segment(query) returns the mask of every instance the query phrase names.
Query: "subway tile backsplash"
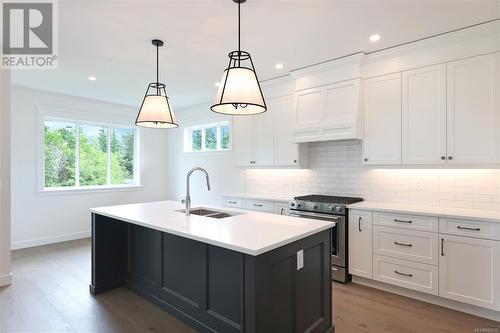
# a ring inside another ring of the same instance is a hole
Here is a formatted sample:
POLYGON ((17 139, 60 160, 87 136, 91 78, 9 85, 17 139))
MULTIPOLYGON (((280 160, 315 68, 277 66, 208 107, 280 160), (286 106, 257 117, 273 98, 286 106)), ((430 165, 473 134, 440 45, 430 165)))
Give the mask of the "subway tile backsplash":
POLYGON ((500 169, 462 169, 394 168, 386 169, 361 166, 361 142, 357 140, 342 141, 319 142, 310 144, 310 169, 249 169, 245 171, 245 184, 247 192, 256 193, 269 193, 293 196, 304 194, 321 194, 359 196, 367 200, 435 206, 500 210, 500 169))

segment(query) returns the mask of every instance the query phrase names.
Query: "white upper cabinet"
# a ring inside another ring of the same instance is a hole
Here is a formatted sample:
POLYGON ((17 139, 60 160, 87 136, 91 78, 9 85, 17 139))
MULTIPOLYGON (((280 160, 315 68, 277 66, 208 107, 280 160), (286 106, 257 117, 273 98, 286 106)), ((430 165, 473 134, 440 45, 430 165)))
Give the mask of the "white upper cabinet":
POLYGON ((382 165, 401 164, 401 73, 397 73, 366 79, 364 82, 364 129, 363 152, 363 161, 365 165, 382 165))
POLYGON ((314 88, 301 90, 296 92, 295 101, 295 115, 294 138, 296 142, 308 142, 347 139, 361 138, 360 101, 360 79, 350 80, 326 85, 314 88))
POLYGON ((499 81, 500 77, 499 66, 499 52, 447 63, 447 132, 448 163, 458 164, 481 163, 500 163, 500 106, 499 102, 500 92, 499 81))
POLYGON ((273 131, 274 117, 272 113, 269 109, 264 113, 253 116, 233 116, 233 145, 235 166, 273 166, 274 162, 274 129, 273 131))
POLYGON ((261 114, 250 116, 233 116, 233 148, 235 165, 250 167, 268 167, 272 166, 281 167, 293 166, 307 167, 308 161, 308 149, 307 144, 299 144, 294 142, 293 128, 295 124, 294 99, 294 82, 289 80, 268 84, 263 88, 266 99, 267 111, 261 114))
POLYGON ((253 124, 253 116, 233 116, 233 143, 234 161, 237 166, 252 166, 254 159, 254 144, 253 135, 254 131, 253 124))
POLYGON ((402 160, 403 164, 446 164, 446 64, 441 64, 408 71, 402 72, 402 160))
POLYGON ((273 99, 272 103, 274 106, 274 143, 275 147, 274 151, 275 155, 275 166, 294 166, 299 164, 303 164, 304 157, 298 152, 303 150, 297 143, 294 143, 294 136, 292 130, 294 126, 294 98, 293 94, 273 99))
POLYGON ((258 166, 274 166, 274 112, 273 108, 275 103, 271 103, 268 107, 268 110, 264 113, 253 116, 254 120, 253 136, 254 144, 254 154, 253 165, 258 166))

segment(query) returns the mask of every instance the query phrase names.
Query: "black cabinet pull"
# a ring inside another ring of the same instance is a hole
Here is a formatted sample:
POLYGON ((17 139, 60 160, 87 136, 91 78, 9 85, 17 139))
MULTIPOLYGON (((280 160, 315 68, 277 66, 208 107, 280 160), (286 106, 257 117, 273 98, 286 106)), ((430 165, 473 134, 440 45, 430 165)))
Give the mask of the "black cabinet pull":
POLYGON ((395 273, 399 275, 408 276, 406 277, 411 277, 414 275, 410 274, 398 272, 397 270, 394 270, 394 274, 395 273))
POLYGON ((255 204, 254 202, 253 206, 257 207, 261 207, 264 205, 260 204, 255 204))
POLYGON ((358 222, 358 229, 360 233, 362 231, 361 226, 361 221, 362 217, 359 217, 358 222))
POLYGON ((452 156, 448 156, 448 160, 452 160, 454 158, 452 156))
POLYGON ((441 156, 441 160, 445 160, 447 158, 445 156, 441 156))
POLYGON ((408 224, 414 223, 410 220, 406 220, 394 219, 394 222, 405 223, 410 223, 408 224))
POLYGON ((368 158, 364 158, 364 161, 367 162, 368 160, 368 158))
POLYGON ((412 247, 412 244, 410 244, 400 243, 395 241, 394 244, 397 245, 401 246, 412 247))
POLYGON ((228 201, 228 203, 232 204, 236 204, 238 202, 234 201, 228 201))
POLYGON ((284 211, 284 208, 281 208, 280 215, 283 215, 284 211))
POLYGON ((444 239, 441 239, 441 256, 444 256, 445 255, 444 250, 444 239))
POLYGON ((473 228, 467 227, 457 226, 458 229, 467 230, 475 231, 479 231, 482 229, 478 228, 473 228))

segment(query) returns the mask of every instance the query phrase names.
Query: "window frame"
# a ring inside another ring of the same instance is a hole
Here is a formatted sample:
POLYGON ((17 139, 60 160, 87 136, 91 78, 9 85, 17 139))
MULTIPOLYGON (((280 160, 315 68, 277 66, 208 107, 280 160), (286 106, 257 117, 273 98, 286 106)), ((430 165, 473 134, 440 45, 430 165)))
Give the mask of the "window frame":
POLYGON ((232 125, 230 121, 221 121, 219 122, 203 124, 186 127, 183 130, 184 134, 183 145, 183 154, 192 154, 196 155, 203 154, 222 154, 231 153, 233 145, 232 130, 232 125), (215 127, 217 130, 217 135, 216 139, 217 147, 215 150, 210 150, 206 149, 206 129, 215 127), (197 151, 192 150, 192 132, 197 130, 201 130, 201 150, 197 151), (225 126, 229 127, 229 148, 225 149, 221 148, 222 138, 222 132, 221 128, 225 126))
POLYGON ((37 156, 37 193, 41 195, 58 194, 69 194, 131 190, 142 188, 140 173, 141 175, 140 156, 142 148, 140 137, 141 133, 140 129, 130 124, 130 119, 125 117, 113 116, 104 114, 100 115, 93 113, 62 109, 37 105, 38 115, 37 156), (75 124, 76 137, 75 142, 76 149, 75 154, 75 186, 49 187, 45 187, 45 121, 62 121, 75 124), (107 148, 108 152, 107 175, 107 185, 80 186, 79 168, 80 166, 80 148, 79 146, 80 136, 80 125, 86 125, 104 127, 107 129, 107 148), (134 130, 134 168, 133 173, 134 183, 130 184, 111 184, 111 130, 114 128, 128 128, 134 130))

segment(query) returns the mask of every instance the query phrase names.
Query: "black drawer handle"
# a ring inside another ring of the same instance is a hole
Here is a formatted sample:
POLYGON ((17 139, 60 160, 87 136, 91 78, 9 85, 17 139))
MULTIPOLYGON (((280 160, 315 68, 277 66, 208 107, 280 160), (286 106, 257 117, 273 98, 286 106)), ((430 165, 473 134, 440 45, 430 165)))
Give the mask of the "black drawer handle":
POLYGON ((410 220, 406 220, 394 219, 394 222, 405 223, 410 223, 408 224, 414 223, 410 220))
POLYGON ((361 223, 362 217, 359 217, 358 222, 358 228, 359 232, 362 232, 361 225, 361 223))
POLYGON ((261 204, 255 204, 254 202, 253 206, 258 207, 263 207, 263 205, 261 204))
POLYGON ((408 247, 412 247, 412 244, 410 244, 400 243, 395 241, 394 244, 396 245, 408 247))
POLYGON ((445 255, 444 248, 444 240, 442 237, 441 242, 441 256, 444 256, 445 255))
POLYGON ((458 229, 467 230, 475 231, 479 231, 482 229, 478 228, 471 228, 467 227, 457 226, 458 229))
POLYGON ((396 270, 394 270, 394 274, 395 273, 399 275, 408 276, 406 277, 410 277, 414 276, 412 274, 408 274, 399 272, 396 270))
POLYGON ((233 204, 237 204, 237 202, 235 201, 228 201, 228 203, 233 204))

